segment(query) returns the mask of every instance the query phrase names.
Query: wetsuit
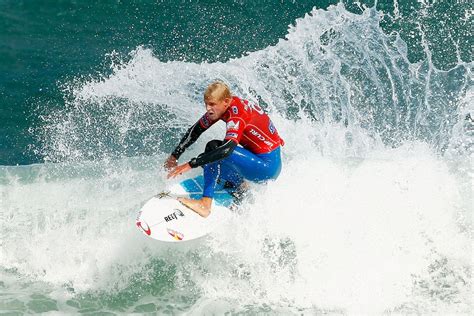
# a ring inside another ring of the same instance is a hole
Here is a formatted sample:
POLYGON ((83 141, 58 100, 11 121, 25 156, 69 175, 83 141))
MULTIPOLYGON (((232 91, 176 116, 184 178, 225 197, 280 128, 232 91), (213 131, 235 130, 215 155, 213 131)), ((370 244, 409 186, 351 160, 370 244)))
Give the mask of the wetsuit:
MULTIPOLYGON (((213 198, 214 190, 217 180, 223 180, 229 182, 238 187, 245 179, 256 182, 260 182, 277 178, 281 170, 280 146, 284 144, 271 120, 259 106, 234 96, 229 107, 221 118, 226 124, 226 134, 224 140, 214 140, 207 143, 205 152, 190 160, 189 164, 193 168, 203 165, 204 173, 204 189, 203 196, 213 198)), ((206 112, 186 133, 172 154, 178 159, 185 149, 197 140, 201 134, 216 122, 211 120, 206 112)))

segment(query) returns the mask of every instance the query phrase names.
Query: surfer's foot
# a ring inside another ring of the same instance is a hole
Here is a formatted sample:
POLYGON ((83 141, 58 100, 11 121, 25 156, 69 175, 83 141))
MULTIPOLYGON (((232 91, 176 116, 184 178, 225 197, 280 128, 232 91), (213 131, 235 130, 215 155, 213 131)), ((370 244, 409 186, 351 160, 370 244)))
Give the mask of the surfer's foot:
POLYGON ((181 197, 177 199, 180 202, 185 206, 189 208, 197 213, 203 217, 208 217, 210 213, 212 204, 212 199, 208 197, 204 197, 201 199, 193 199, 181 197))

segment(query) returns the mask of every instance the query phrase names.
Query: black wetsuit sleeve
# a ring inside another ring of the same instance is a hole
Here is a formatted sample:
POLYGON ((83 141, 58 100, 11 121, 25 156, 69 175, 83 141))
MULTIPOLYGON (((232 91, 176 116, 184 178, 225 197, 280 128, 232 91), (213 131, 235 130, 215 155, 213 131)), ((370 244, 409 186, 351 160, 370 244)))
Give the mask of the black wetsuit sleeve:
POLYGON ((186 149, 187 148, 195 142, 206 129, 206 128, 202 127, 199 121, 198 121, 190 128, 187 131, 183 137, 178 145, 172 153, 172 154, 176 159, 180 159, 179 158, 186 149))
POLYGON ((221 145, 215 149, 211 151, 202 153, 198 157, 191 159, 189 163, 192 168, 194 168, 210 163, 218 161, 227 157, 232 153, 237 145, 236 141, 231 140, 227 140, 221 145))

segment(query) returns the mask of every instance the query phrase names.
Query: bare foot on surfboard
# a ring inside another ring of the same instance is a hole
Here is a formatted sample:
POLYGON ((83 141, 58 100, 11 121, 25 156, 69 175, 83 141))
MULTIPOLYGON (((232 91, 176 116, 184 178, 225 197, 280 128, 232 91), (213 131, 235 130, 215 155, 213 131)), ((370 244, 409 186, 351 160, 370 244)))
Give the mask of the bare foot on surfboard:
POLYGON ((212 199, 205 197, 201 199, 193 199, 182 197, 180 197, 176 199, 182 204, 190 209, 194 211, 201 216, 205 218, 210 214, 212 202, 212 199))

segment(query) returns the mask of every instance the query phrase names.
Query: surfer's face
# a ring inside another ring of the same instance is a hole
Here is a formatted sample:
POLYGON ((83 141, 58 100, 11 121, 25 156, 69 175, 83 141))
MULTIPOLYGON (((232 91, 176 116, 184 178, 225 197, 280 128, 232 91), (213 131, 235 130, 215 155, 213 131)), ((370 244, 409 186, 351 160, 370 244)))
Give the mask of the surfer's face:
POLYGON ((210 119, 214 121, 220 119, 227 109, 230 104, 231 100, 230 98, 225 98, 221 100, 216 99, 211 97, 212 98, 205 99, 206 109, 208 115, 210 119))

